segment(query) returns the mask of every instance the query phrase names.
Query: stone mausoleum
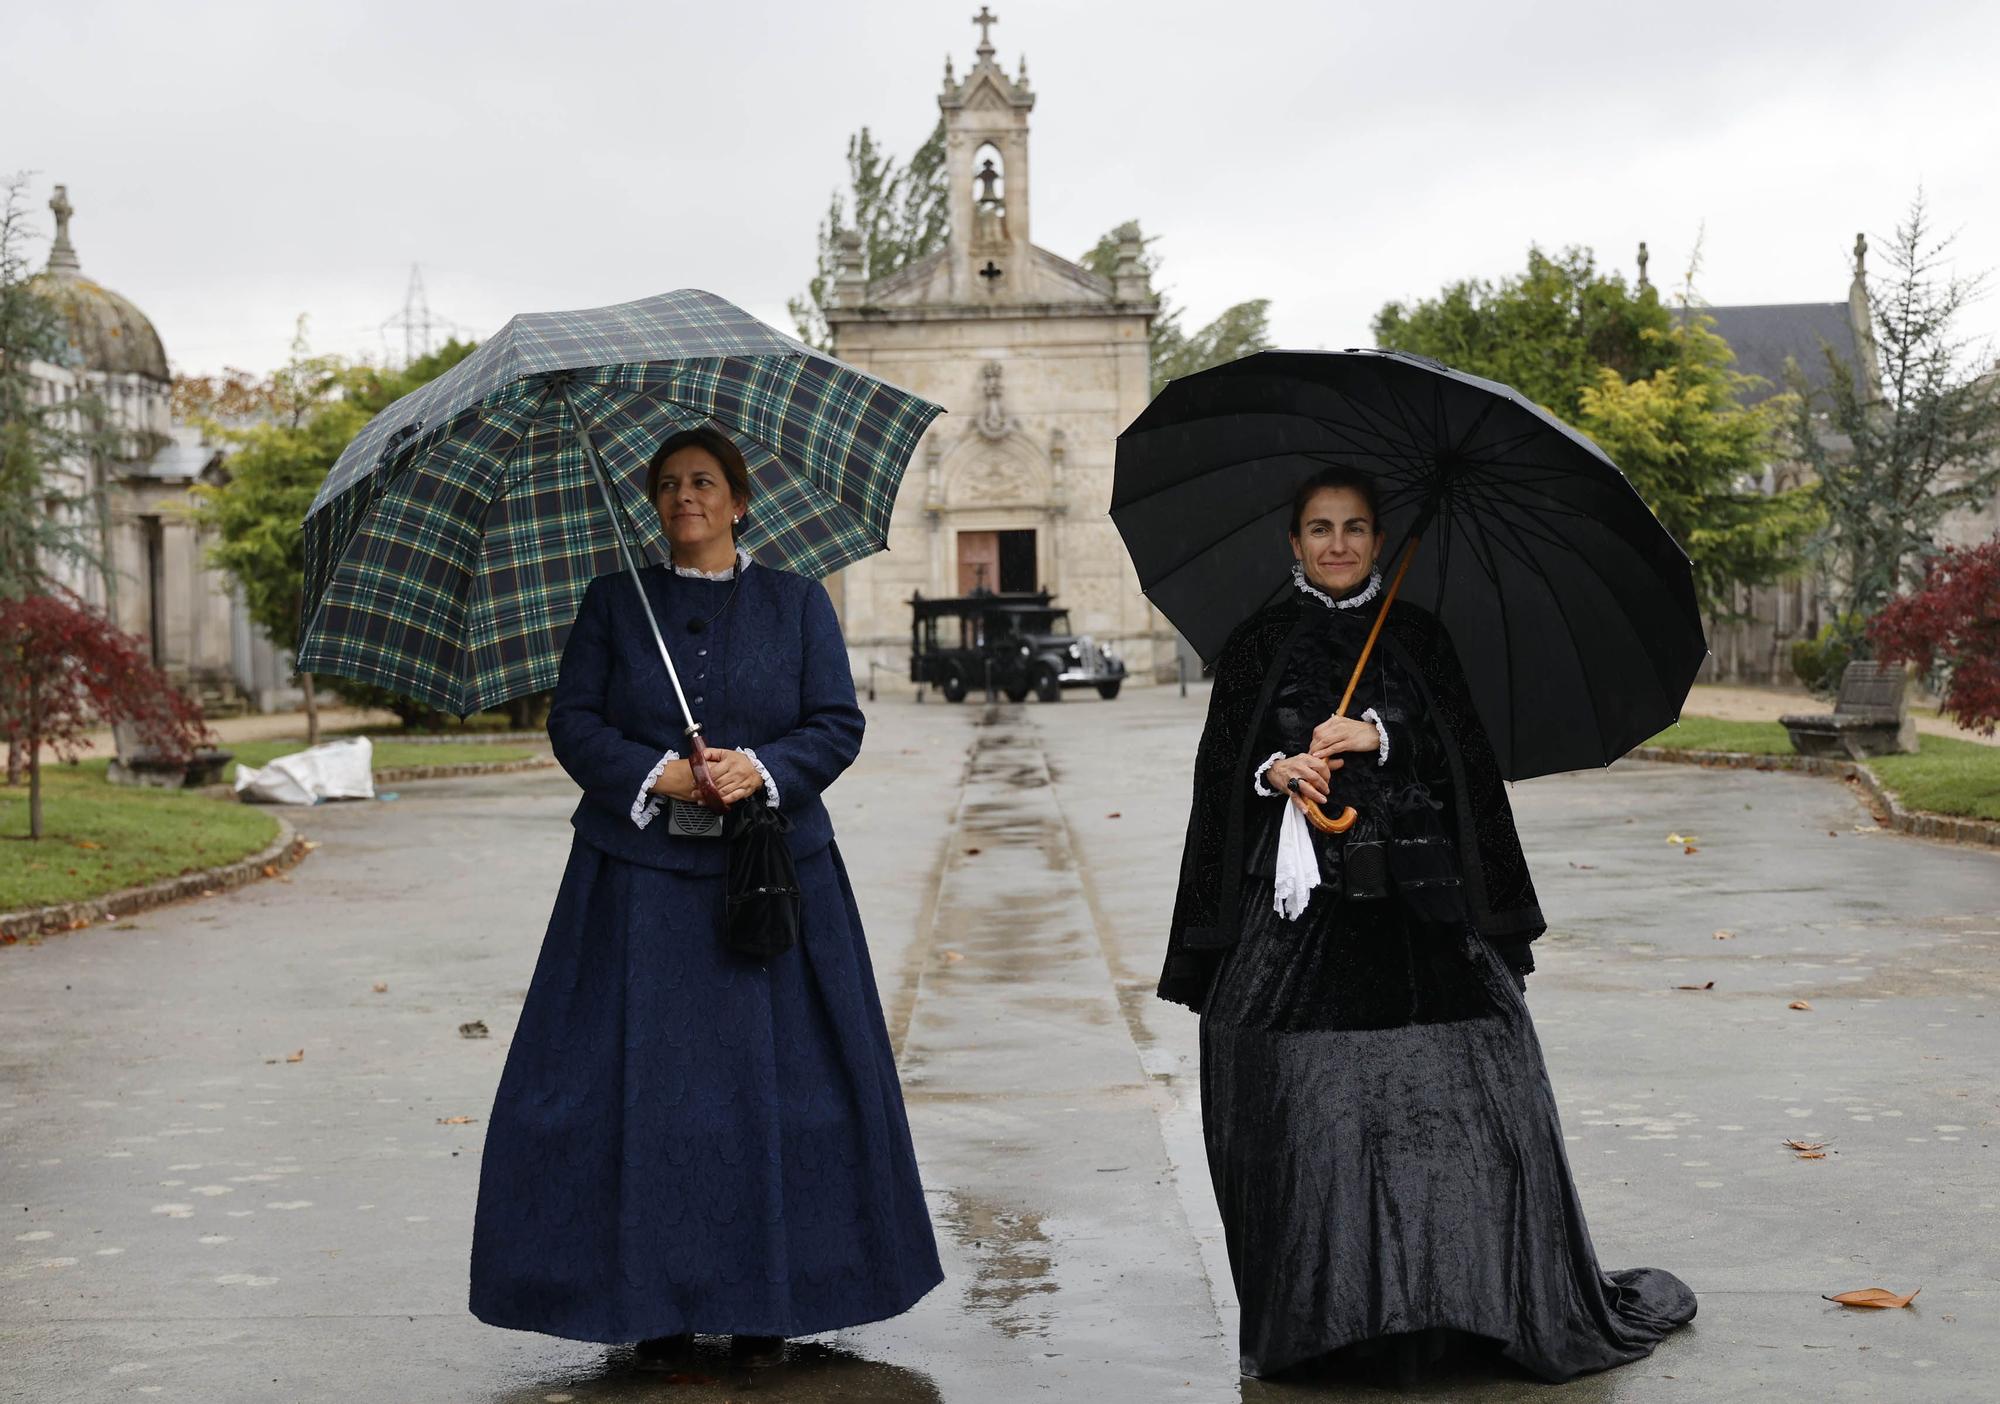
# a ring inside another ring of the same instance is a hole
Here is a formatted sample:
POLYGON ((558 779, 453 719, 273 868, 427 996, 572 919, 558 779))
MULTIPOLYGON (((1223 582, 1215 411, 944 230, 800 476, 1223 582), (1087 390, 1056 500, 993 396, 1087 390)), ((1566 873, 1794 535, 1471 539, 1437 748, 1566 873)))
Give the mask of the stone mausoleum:
POLYGON ((826 314, 836 356, 946 406, 904 478, 889 530, 889 550, 847 568, 828 581, 859 677, 874 663, 895 671, 907 665, 912 597, 1048 588, 1071 612, 1072 628, 1118 650, 1137 680, 1171 673, 1177 636, 1146 600, 1109 517, 1116 437, 1150 399, 1149 327, 1158 305, 1143 268, 1137 225, 1122 227, 1116 276, 1110 280, 1032 243, 1029 120, 1035 101, 1023 60, 1012 76, 997 63, 985 9, 975 61, 961 79, 948 61, 938 101, 945 128, 950 232, 942 250, 873 282, 864 275, 858 235, 844 234, 826 314))
MULTIPOLYGON (((73 429, 90 429, 82 407, 94 404, 102 413, 103 447, 62 464, 56 472, 64 496, 79 502, 83 526, 99 559, 94 568, 67 561, 53 563, 60 583, 146 643, 152 662, 198 699, 211 717, 251 706, 268 711, 297 701, 288 661, 251 621, 227 575, 207 562, 208 537, 189 515, 195 486, 225 482, 224 450, 171 416, 171 374, 164 346, 153 324, 134 303, 85 274, 69 232, 74 208, 59 184, 50 203, 56 226, 48 262, 35 284, 63 315, 67 344, 60 363, 33 362, 30 368, 42 404, 76 404, 73 429)), ((52 496, 51 513, 80 510, 52 496)))

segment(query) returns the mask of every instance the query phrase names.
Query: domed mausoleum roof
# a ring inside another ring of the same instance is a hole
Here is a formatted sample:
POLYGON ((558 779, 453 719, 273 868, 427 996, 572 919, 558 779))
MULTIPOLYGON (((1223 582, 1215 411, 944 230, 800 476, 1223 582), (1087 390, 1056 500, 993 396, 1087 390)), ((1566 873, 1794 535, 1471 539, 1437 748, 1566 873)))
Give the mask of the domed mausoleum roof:
POLYGON ((66 197, 66 187, 58 185, 49 206, 55 214, 57 230, 45 273, 35 280, 38 289, 60 308, 67 322, 73 368, 110 373, 132 373, 163 382, 171 379, 163 346, 153 324, 132 302, 83 275, 67 229, 73 210, 66 197))

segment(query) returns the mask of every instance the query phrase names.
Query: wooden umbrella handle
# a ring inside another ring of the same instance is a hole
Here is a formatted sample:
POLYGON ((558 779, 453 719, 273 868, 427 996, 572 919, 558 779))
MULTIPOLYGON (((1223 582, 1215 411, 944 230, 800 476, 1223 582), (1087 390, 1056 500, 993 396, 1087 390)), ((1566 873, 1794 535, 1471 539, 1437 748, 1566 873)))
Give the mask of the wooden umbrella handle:
MULTIPOLYGON (((1413 535, 1406 542, 1395 576, 1379 610, 1334 716, 1345 717, 1357 687, 1359 679, 1381 632, 1389 609, 1395 598, 1421 537, 1413 535)), ((1358 813, 1350 806, 1344 807, 1338 816, 1329 816, 1315 801, 1299 796, 1308 823, 1319 832, 1331 834, 1347 833, 1357 821, 1358 813)))
POLYGON ((701 806, 717 813, 725 813, 728 807, 713 780, 707 765, 707 749, 698 730, 694 730, 690 732, 691 745, 689 759, 692 774, 699 793, 701 806))

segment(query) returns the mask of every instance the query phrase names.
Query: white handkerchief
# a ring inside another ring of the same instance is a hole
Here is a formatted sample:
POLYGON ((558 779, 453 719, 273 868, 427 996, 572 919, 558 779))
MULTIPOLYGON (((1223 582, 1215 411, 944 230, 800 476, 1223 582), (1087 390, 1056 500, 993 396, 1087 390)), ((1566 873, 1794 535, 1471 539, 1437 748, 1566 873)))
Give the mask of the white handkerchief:
POLYGON ((1274 879, 1274 909, 1288 920, 1296 920, 1306 910, 1311 892, 1320 882, 1319 864, 1307 819, 1299 807, 1286 801, 1278 839, 1274 879))

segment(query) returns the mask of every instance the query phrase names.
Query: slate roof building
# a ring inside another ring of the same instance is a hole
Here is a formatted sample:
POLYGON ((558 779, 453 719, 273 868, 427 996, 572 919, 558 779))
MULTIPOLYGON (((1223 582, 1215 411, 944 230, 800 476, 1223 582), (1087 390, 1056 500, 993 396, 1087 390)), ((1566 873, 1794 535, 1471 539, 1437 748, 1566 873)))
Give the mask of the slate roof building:
MULTIPOLYGON (((1821 442, 1836 455, 1850 446, 1825 414, 1825 395, 1835 372, 1826 352, 1830 349, 1853 380, 1853 390, 1866 402, 1882 394, 1882 374, 1867 292, 1865 235, 1857 234, 1853 252, 1853 272, 1846 299, 1840 302, 1711 306, 1700 307, 1736 355, 1736 369, 1764 380, 1753 399, 1786 391, 1790 365, 1795 364, 1805 380, 1821 442)), ((1813 638, 1830 617, 1820 584, 1809 573, 1771 586, 1738 587, 1736 607, 1744 618, 1710 626, 1712 654, 1700 680, 1794 686, 1798 682, 1789 662, 1792 642, 1813 638)), ((1987 538, 2000 526, 2000 501, 1983 512, 1962 514, 1944 525, 1943 539, 1957 543, 1987 538)), ((1784 460, 1768 467, 1762 487, 1768 493, 1811 481, 1808 464, 1784 460)), ((1639 268, 1644 279, 1644 245, 1639 268)))

